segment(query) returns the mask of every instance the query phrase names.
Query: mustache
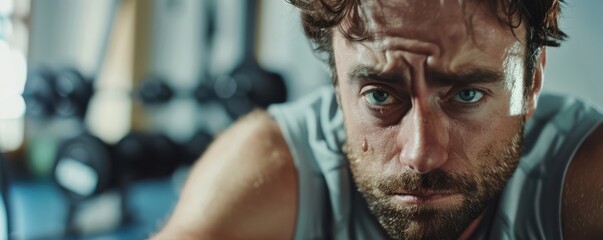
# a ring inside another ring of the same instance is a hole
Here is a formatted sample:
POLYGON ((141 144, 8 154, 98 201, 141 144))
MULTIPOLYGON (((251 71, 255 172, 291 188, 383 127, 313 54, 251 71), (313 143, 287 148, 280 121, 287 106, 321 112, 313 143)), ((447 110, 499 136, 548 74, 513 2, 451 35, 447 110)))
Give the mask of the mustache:
POLYGON ((458 192, 468 194, 476 192, 478 188, 479 183, 470 176, 468 175, 452 175, 440 169, 436 169, 425 174, 421 174, 414 172, 406 172, 397 176, 391 176, 385 177, 379 181, 376 187, 384 193, 418 192, 426 191, 427 192, 435 191, 458 192))

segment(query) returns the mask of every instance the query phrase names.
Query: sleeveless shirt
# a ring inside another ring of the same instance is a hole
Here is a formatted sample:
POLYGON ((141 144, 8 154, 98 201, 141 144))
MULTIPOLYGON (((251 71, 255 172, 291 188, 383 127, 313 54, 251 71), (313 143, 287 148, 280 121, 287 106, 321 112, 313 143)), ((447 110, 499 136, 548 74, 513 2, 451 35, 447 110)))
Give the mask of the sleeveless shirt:
MULTIPOLYGON (((297 101, 271 106, 268 111, 277 122, 290 149, 298 175, 299 195, 295 239, 386 239, 376 219, 370 212, 364 199, 355 186, 344 154, 341 149, 345 139, 342 113, 337 103, 332 86, 326 86, 297 101)), ((561 220, 561 199, 565 172, 574 154, 587 136, 603 122, 603 115, 598 109, 572 97, 543 94, 539 99, 537 109, 533 117, 526 123, 521 157, 518 167, 508 182, 497 201, 486 212, 485 216, 471 237, 473 239, 562 239, 561 220)))

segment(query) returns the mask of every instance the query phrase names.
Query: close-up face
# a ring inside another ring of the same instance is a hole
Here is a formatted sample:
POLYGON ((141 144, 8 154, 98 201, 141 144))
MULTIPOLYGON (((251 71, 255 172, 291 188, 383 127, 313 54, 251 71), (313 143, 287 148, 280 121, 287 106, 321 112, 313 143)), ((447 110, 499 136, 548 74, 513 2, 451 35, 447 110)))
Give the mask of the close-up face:
POLYGON ((347 139, 345 147, 355 182, 385 231, 395 239, 432 239, 458 238, 483 212, 491 200, 499 193, 517 165, 525 120, 533 111, 532 105, 537 91, 529 91, 525 96, 525 31, 521 26, 513 32, 507 26, 500 23, 487 7, 466 1, 430 1, 418 0, 396 1, 383 0, 361 4, 360 9, 372 38, 362 41, 350 41, 337 29, 333 30, 333 46, 337 78, 336 88, 339 102, 344 114, 347 139))

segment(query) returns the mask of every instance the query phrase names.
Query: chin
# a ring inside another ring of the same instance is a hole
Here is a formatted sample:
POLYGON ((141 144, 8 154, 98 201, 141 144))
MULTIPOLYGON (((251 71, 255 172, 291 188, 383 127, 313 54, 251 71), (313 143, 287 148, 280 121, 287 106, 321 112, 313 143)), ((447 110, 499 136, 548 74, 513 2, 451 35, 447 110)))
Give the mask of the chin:
POLYGON ((401 203, 397 196, 392 196, 389 201, 380 201, 369 204, 372 211, 379 221, 381 225, 391 238, 396 239, 457 239, 474 220, 485 210, 486 206, 480 205, 474 205, 477 203, 470 201, 460 200, 460 202, 456 199, 450 202, 434 204, 415 204, 401 203))

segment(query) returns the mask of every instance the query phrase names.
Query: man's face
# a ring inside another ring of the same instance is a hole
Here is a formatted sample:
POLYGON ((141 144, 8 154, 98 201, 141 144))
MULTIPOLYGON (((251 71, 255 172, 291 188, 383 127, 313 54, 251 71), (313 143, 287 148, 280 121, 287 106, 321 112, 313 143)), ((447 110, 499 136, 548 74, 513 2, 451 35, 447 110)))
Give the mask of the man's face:
POLYGON ((384 229, 394 238, 431 239, 458 238, 483 212, 487 205, 499 193, 517 165, 526 113, 526 100, 532 101, 532 94, 526 99, 524 95, 524 43, 524 31, 520 28, 516 29, 516 36, 484 7, 466 2, 462 7, 457 0, 443 1, 410 0, 404 1, 381 0, 362 4, 369 31, 376 38, 360 42, 351 42, 335 29, 333 43, 338 78, 337 93, 343 111, 348 139, 345 147, 355 182, 384 229))

